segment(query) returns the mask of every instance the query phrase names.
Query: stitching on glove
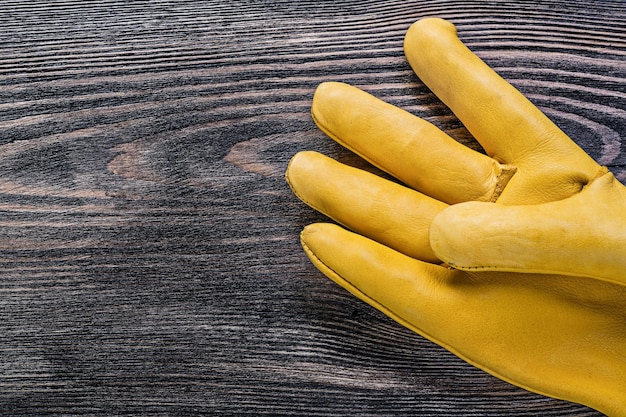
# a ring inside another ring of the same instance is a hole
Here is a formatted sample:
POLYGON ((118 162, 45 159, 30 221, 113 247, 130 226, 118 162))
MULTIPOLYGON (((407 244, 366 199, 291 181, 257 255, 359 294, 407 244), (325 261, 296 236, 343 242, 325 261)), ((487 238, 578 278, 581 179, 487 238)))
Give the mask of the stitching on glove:
POLYGON ((385 171, 382 167, 378 165, 372 160, 362 153, 350 146, 345 142, 337 135, 330 129, 326 126, 317 118, 313 112, 311 112, 312 119, 321 131, 336 142, 345 148, 356 154, 374 166, 385 171))
POLYGON ((311 111, 311 116, 313 120, 320 130, 335 141, 347 148, 349 148, 338 136, 322 123, 318 117, 316 117, 315 113, 311 111))
MULTIPOLYGON (((299 193, 297 191, 293 184, 291 182, 289 175, 285 175, 285 177, 286 181, 292 192, 295 196, 307 205, 317 211, 321 211, 316 205, 312 204, 309 200, 305 198, 299 193)), ((293 158, 289 163, 286 172, 289 173, 289 168, 293 160, 293 158)))

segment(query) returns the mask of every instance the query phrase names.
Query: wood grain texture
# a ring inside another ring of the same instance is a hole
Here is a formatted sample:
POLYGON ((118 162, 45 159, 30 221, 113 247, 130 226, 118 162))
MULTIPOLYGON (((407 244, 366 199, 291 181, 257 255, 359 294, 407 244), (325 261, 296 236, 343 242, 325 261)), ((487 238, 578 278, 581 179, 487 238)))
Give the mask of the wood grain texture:
POLYGON ((289 157, 299 150, 314 149, 351 163, 364 165, 317 130, 308 115, 315 85, 327 80, 347 81, 429 120, 471 146, 477 146, 454 117, 413 75, 402 54, 402 38, 409 25, 420 17, 439 16, 455 22, 465 43, 536 103, 592 156, 626 181, 626 3, 620 0, 472 1, 435 0, 175 1, 21 1, 3 0, 0 15, 0 414, 8 416, 53 415, 123 415, 482 416, 594 416, 599 414, 581 406, 528 393, 473 368, 358 301, 320 275, 300 250, 297 234, 304 225, 323 218, 296 200, 282 180, 289 157))

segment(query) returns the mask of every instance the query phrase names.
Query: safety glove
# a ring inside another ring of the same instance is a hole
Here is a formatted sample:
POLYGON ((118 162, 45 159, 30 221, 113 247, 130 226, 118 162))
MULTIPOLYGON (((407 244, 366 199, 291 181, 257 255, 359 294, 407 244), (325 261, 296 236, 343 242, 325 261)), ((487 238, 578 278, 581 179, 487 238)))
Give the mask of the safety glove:
POLYGON ((339 285, 403 325, 496 377, 537 393, 584 404, 609 415, 626 417, 626 190, 607 169, 601 167, 512 86, 505 81, 461 43, 451 22, 433 18, 417 21, 405 37, 405 53, 416 74, 449 107, 485 149, 486 155, 465 147, 433 125, 356 88, 341 83, 320 84, 313 98, 312 115, 318 126, 333 139, 399 180, 391 181, 307 150, 294 156, 287 170, 287 181, 299 199, 347 228, 328 223, 308 225, 301 234, 302 247, 315 266, 339 285))

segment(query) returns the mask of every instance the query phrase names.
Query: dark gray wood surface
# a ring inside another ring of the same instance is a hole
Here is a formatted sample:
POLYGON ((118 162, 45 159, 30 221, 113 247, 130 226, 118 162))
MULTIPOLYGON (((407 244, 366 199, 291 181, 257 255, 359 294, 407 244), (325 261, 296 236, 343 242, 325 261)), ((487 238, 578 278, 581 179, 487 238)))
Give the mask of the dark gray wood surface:
POLYGON ((472 368, 443 349, 406 330, 328 281, 308 262, 299 245, 298 233, 305 224, 325 219, 296 200, 282 180, 289 157, 299 150, 314 149, 363 167, 363 163, 328 139, 313 125, 308 112, 314 87, 325 80, 347 81, 429 120, 474 147, 472 140, 446 108, 413 75, 402 54, 402 38, 409 25, 420 17, 439 16, 453 20, 466 44, 534 101, 587 151, 624 181, 626 170, 626 3, 620 0, 474 1, 329 1, 181 1, 5 1, 0 1, 0 414, 4 416, 57 415, 127 415, 476 416, 594 416, 594 410, 526 392, 472 368))

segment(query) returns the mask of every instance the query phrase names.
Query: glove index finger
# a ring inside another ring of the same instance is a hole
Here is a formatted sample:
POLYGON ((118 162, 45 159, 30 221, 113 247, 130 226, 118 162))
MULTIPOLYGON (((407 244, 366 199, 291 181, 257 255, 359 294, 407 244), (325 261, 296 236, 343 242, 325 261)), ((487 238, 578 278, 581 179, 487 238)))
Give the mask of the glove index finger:
POLYGON ((462 43, 453 24, 440 18, 425 18, 414 23, 406 34, 404 45, 406 57, 417 75, 454 113, 484 148, 488 155, 500 162, 538 171, 556 161, 574 172, 580 172, 590 179, 598 173, 599 165, 579 147, 544 114, 516 89, 501 77, 462 43))

